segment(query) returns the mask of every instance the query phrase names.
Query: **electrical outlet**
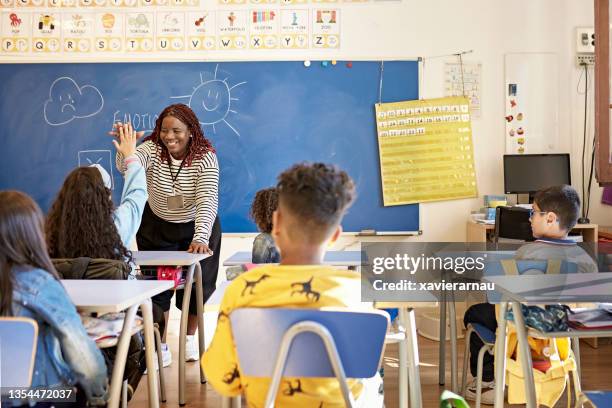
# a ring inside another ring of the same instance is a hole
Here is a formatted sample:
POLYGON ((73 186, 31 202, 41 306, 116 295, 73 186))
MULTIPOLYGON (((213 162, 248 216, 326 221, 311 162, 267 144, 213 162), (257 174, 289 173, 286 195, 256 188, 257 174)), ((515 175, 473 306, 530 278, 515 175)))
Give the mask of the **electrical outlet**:
POLYGON ((593 66, 595 63, 595 55, 593 54, 577 54, 576 57, 576 62, 578 66, 582 66, 585 64, 588 66, 593 66))
POLYGON ((595 53, 595 35, 593 27, 577 27, 576 30, 576 53, 595 53))

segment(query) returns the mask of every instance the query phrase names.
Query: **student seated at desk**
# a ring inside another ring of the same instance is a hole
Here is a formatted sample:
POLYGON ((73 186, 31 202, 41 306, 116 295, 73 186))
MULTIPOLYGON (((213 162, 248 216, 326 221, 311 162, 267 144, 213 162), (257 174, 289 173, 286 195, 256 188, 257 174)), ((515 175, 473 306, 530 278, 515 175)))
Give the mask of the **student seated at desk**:
MULTIPOLYGON (((347 173, 329 165, 317 163, 295 165, 281 174, 277 186, 279 198, 278 209, 274 212, 272 234, 283 256, 280 265, 263 265, 239 276, 227 288, 221 304, 215 335, 202 361, 209 381, 217 391, 226 396, 237 396, 244 393, 250 407, 262 407, 269 387, 269 379, 244 377, 240 375, 237 357, 228 316, 236 309, 247 307, 297 307, 302 308, 345 307, 354 310, 365 307, 361 302, 360 276, 352 271, 335 269, 322 265, 324 253, 329 242, 337 239, 341 231, 340 221, 355 195, 354 185, 347 173)), ((276 407, 345 407, 337 379, 284 378, 276 399, 276 407), (294 391, 295 384, 299 384, 299 392, 294 391)), ((381 379, 377 376, 367 380, 350 380, 350 389, 359 402, 378 392, 381 379)))
MULTIPOLYGON (((577 264, 578 272, 597 272, 597 266, 594 260, 574 241, 567 239, 568 234, 577 222, 580 208, 580 199, 575 189, 568 185, 563 185, 546 188, 536 193, 530 220, 533 236, 537 239, 520 247, 516 252, 516 260, 563 260, 577 264)), ((482 325, 495 332, 497 328, 496 313, 494 305, 487 303, 472 305, 464 314, 464 324, 477 323, 482 325)), ((487 353, 484 355, 483 374, 482 403, 492 405, 494 400, 494 358, 487 353)), ((478 353, 483 343, 474 332, 470 339, 470 372, 474 378, 477 372, 477 361, 478 353)), ((475 377, 473 382, 469 384, 466 393, 466 398, 474 400, 476 391, 475 377)))
POLYGON ((250 211, 250 216, 256 224, 260 232, 253 241, 252 252, 252 263, 228 267, 226 271, 227 280, 232 280, 241 274, 257 266, 253 264, 276 263, 280 262, 280 256, 271 233, 273 212, 277 209, 278 203, 278 194, 275 187, 259 190, 255 195, 250 211))
MULTIPOLYGON (((0 316, 28 317, 35 320, 38 325, 38 335, 34 369, 31 386, 45 388, 78 386, 77 402, 70 406, 83 407, 88 403, 95 406, 104 405, 107 395, 107 372, 103 357, 93 341, 87 335, 75 308, 61 283, 48 255, 43 232, 43 220, 42 213, 34 201, 24 193, 13 191, 1 191, 0 196, 0 316)), ((52 404, 58 407, 67 406, 62 404, 52 404)))
MULTIPOLYGON (((113 141, 118 151, 126 158, 124 162, 126 166, 125 179, 120 205, 115 208, 111 195, 111 179, 102 167, 80 167, 73 170, 67 177, 48 214, 46 226, 49 253, 52 258, 70 259, 83 257, 122 261, 133 266, 131 252, 125 247, 135 239, 147 199, 146 180, 144 168, 135 155, 137 136, 130 123, 122 126, 117 126, 119 134, 119 141, 113 141)), ((128 380, 128 399, 132 396, 145 370, 143 344, 140 333, 131 337, 124 378, 128 380)), ((103 349, 109 368, 115 359, 116 347, 103 349)), ((155 320, 160 325, 164 324, 163 311, 159 307, 153 305, 155 320)), ((119 267, 110 264, 105 269, 103 279, 110 279, 116 275, 113 270, 119 267)), ((62 274, 62 269, 58 265, 58 271, 62 274)), ((126 265, 119 265, 127 269, 126 265)), ((83 276, 87 278, 87 272, 83 276)))

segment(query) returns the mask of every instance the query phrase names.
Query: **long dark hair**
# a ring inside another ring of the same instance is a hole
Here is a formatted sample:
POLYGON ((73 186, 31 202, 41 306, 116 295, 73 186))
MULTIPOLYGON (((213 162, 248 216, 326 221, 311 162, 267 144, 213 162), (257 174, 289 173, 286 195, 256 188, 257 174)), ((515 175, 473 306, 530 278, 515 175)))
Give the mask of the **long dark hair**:
POLYGON ((131 252, 126 249, 121 240, 113 219, 114 204, 110 198, 111 191, 105 187, 99 169, 92 167, 81 167, 72 171, 65 180, 63 185, 47 216, 46 228, 49 253, 52 258, 71 258, 82 257, 99 258, 132 261, 131 252))
POLYGON ((0 316, 12 316, 12 302, 13 282, 12 268, 16 266, 26 266, 45 270, 56 278, 59 279, 47 252, 43 230, 43 215, 37 204, 26 194, 16 191, 0 191, 0 316))
POLYGON ((165 117, 170 116, 177 119, 187 126, 188 131, 192 136, 189 143, 187 155, 184 160, 186 166, 190 166, 193 161, 201 158, 210 151, 214 153, 215 151, 210 141, 204 135, 199 121, 196 115, 191 108, 184 104, 173 104, 165 108, 161 113, 156 121, 155 127, 152 133, 143 140, 152 140, 161 150, 161 157, 162 161, 169 161, 169 152, 159 137, 163 120, 165 117))

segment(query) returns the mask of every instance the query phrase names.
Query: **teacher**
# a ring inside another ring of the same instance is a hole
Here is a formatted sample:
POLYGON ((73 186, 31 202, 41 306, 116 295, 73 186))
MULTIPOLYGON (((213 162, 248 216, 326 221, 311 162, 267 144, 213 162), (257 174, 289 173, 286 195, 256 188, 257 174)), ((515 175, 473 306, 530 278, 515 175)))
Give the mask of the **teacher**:
MULTIPOLYGON (((203 289, 205 301, 214 292, 218 271, 221 242, 221 231, 218 213, 219 169, 216 154, 209 140, 205 138, 198 119, 193 111, 185 104, 174 104, 165 108, 156 120, 155 129, 137 148, 135 153, 145 170, 149 198, 144 210, 141 224, 136 237, 139 250, 187 251, 193 253, 207 253, 211 256, 201 261, 203 289)), ((195 361, 199 360, 198 343, 194 335, 197 328, 197 317, 196 296, 193 292, 190 299, 186 352, 186 361, 195 361)), ((151 299, 163 310, 166 324, 173 291, 169 290, 151 299)), ((163 329, 162 353, 165 367, 171 363, 171 355, 165 341, 166 333, 163 329)), ((180 309, 182 305, 183 290, 176 290, 176 306, 180 309)), ((117 152, 117 168, 123 170, 123 157, 117 152)), ((110 134, 115 135, 121 123, 113 124, 115 130, 110 134)))

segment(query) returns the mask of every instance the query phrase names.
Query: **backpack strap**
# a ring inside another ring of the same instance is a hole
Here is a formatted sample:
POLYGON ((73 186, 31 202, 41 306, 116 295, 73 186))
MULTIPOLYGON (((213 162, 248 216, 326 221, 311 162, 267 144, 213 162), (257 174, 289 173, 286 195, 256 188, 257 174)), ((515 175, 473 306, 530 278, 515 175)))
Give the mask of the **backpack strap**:
POLYGON ((517 276, 519 275, 518 268, 516 262, 516 260, 512 259, 501 259, 500 262, 505 273, 505 275, 513 276, 517 276))

